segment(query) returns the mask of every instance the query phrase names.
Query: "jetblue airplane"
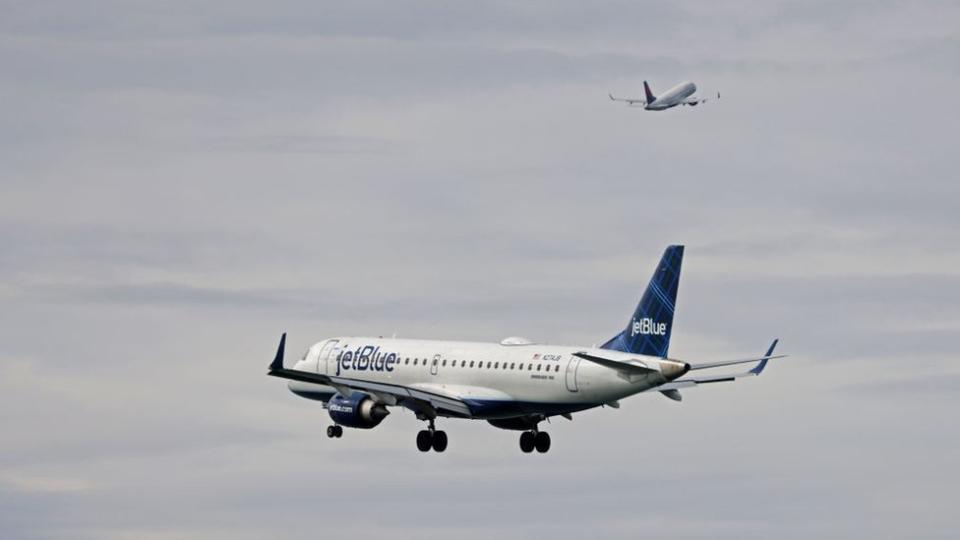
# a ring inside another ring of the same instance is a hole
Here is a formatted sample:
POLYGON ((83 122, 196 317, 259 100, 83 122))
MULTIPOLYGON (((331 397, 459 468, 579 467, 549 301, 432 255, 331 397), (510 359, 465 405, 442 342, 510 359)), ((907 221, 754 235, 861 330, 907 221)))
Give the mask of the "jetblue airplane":
POLYGON ((773 355, 776 339, 762 357, 694 364, 668 356, 684 246, 670 246, 666 250, 627 326, 598 348, 545 345, 514 336, 497 343, 488 343, 349 337, 335 337, 314 344, 292 368, 284 368, 285 333, 267 375, 288 379, 288 389, 299 396, 322 402, 334 423, 326 429, 330 438, 342 437, 343 427, 366 429, 377 427, 397 405, 411 411, 429 426, 417 434, 416 445, 421 452, 443 452, 449 443, 446 433, 434 425, 438 417, 485 420, 497 428, 520 431, 519 446, 524 453, 549 451, 550 435, 538 427, 552 415, 572 419, 572 414, 601 406, 619 407, 619 400, 642 392, 656 392, 678 402, 682 399, 679 390, 708 383, 732 381, 744 377, 760 375, 773 355), (750 371, 717 376, 698 376, 699 370, 748 363, 757 363, 750 371))
MULTIPOLYGON (((651 110, 656 111, 665 110, 680 105, 695 106, 708 100, 705 98, 696 98, 690 97, 696 92, 697 88, 695 84, 691 82, 683 82, 671 88, 659 96, 655 96, 646 80, 644 83, 645 99, 635 98, 615 98, 613 94, 609 94, 609 98, 614 101, 621 101, 626 103, 631 106, 636 105, 642 105, 645 110, 651 110)), ((718 91, 717 100, 721 96, 718 91)))

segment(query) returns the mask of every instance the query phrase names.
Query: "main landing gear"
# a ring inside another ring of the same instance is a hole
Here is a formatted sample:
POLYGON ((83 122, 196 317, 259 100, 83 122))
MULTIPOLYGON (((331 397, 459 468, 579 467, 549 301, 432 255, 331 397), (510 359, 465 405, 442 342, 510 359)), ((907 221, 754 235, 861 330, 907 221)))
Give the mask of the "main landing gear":
POLYGON ((342 436, 343 432, 342 426, 336 425, 327 426, 326 433, 329 438, 339 438, 342 436))
POLYGON ((417 449, 422 452, 426 452, 432 449, 437 452, 442 452, 447 448, 448 442, 447 434, 444 431, 435 429, 434 421, 431 419, 427 430, 423 430, 419 431, 416 438, 417 449))
POLYGON ((531 431, 526 431, 521 434, 519 441, 522 452, 529 453, 535 449, 540 453, 546 453, 549 449, 551 444, 551 440, 548 433, 539 431, 535 429, 531 431))

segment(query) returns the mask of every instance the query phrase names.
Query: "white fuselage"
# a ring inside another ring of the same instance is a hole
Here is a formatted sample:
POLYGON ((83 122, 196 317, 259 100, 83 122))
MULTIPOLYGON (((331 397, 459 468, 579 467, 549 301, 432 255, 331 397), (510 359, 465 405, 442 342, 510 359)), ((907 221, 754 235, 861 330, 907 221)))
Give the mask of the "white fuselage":
POLYGON ((666 91, 644 107, 646 110, 663 110, 674 107, 683 103, 690 96, 696 92, 696 85, 691 82, 685 82, 677 85, 666 91))
MULTIPOLYGON (((654 388, 681 375, 680 364, 674 361, 608 350, 535 344, 520 340, 491 343, 461 342, 339 336, 312 345, 294 369, 334 377, 408 387, 456 397, 469 404, 476 418, 507 418, 533 413, 563 414, 593 407, 654 388), (579 351, 624 361, 640 361, 656 371, 635 375, 627 375, 573 355, 579 351)), ((289 389, 302 397, 327 401, 338 389, 313 383, 290 381, 289 389)))

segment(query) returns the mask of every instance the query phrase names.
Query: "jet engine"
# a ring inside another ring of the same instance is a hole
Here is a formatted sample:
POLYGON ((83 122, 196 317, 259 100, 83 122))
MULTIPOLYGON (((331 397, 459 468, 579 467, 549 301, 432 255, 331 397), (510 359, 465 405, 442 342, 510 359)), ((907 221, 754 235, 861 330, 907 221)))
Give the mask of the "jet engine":
POLYGON ((348 397, 337 394, 330 399, 327 406, 330 416, 336 424, 354 428, 369 429, 378 425, 390 413, 385 406, 375 401, 365 394, 358 392, 348 397))

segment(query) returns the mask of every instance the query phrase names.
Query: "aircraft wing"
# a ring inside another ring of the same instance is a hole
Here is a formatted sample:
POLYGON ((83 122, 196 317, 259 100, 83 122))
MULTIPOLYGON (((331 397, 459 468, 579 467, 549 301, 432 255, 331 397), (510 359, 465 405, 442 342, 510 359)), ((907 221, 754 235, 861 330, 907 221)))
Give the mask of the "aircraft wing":
POLYGON ((747 363, 758 362, 756 366, 746 372, 717 376, 692 377, 675 380, 656 387, 650 390, 662 391, 669 397, 676 400, 675 393, 673 397, 669 393, 679 389, 692 387, 704 384, 720 382, 731 382, 740 378, 758 376, 762 373, 770 359, 782 358, 787 355, 772 355, 779 340, 775 339, 764 356, 756 358, 724 361, 695 364, 690 364, 690 371, 747 363))
POLYGON ((607 95, 609 95, 610 100, 615 101, 625 102, 629 105, 633 105, 637 104, 642 105, 646 105, 647 101, 643 99, 624 98, 620 98, 614 97, 612 93, 607 95))
POLYGON ((330 376, 322 374, 284 368, 283 361, 286 333, 282 337, 275 357, 268 369, 268 375, 291 380, 331 386, 344 396, 356 391, 366 393, 391 405, 402 404, 443 413, 447 415, 466 417, 472 416, 472 412, 464 401, 453 395, 445 394, 435 391, 385 383, 366 381, 344 377, 330 376))
MULTIPOLYGON (((703 97, 704 98, 698 97, 690 97, 681 102, 685 105, 692 106, 707 102, 709 98, 703 97)), ((720 94, 721 93, 717 92, 716 100, 720 98, 720 94)))

